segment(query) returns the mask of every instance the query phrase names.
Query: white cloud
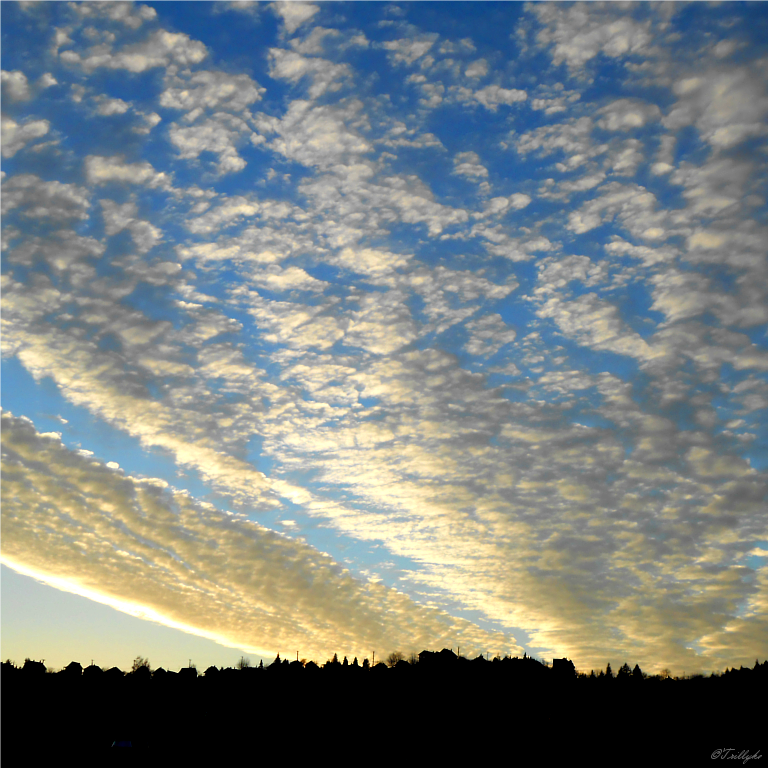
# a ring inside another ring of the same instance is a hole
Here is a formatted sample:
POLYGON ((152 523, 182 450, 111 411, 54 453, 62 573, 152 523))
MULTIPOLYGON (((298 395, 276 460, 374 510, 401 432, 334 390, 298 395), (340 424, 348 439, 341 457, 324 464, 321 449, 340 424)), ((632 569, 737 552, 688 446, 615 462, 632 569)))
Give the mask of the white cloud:
POLYGON ((0 74, 2 82, 2 89, 3 99, 13 102, 22 101, 27 101, 31 99, 31 93, 26 75, 21 71, 7 71, 3 70, 0 74))
POLYGON ((19 174, 3 181, 2 190, 2 215, 18 208, 23 216, 32 220, 41 220, 50 219, 56 221, 81 220, 88 219, 89 195, 87 190, 74 184, 66 184, 56 181, 47 182, 32 174, 19 174))
POLYGON ((669 246, 654 247, 645 245, 633 245, 617 235, 613 235, 610 243, 604 247, 607 253, 617 256, 623 256, 627 255, 642 260, 645 266, 652 266, 659 263, 674 261, 677 254, 677 250, 669 246))
POLYGON ((156 171, 149 162, 127 163, 122 156, 105 157, 90 155, 85 158, 85 172, 89 183, 94 184, 121 183, 145 185, 152 189, 157 188, 165 190, 171 189, 171 180, 168 174, 156 171))
POLYGON ((297 84, 305 76, 311 77, 312 83, 309 89, 310 98, 317 98, 327 91, 335 91, 341 87, 343 80, 350 77, 351 71, 347 64, 336 64, 325 59, 305 57, 296 52, 273 47, 270 51, 270 76, 277 79, 284 79, 297 84))
POLYGON ((243 136, 251 136, 251 131, 246 122, 235 116, 225 113, 218 113, 188 128, 173 123, 169 129, 169 135, 172 143, 178 148, 180 157, 184 159, 197 159, 201 152, 207 151, 218 155, 217 170, 219 174, 238 172, 245 168, 247 162, 238 154, 237 145, 243 136))
POLYGON ((601 194, 584 204, 578 209, 569 214, 567 229, 577 234, 582 234, 590 231, 617 216, 623 227, 635 236, 650 241, 657 241, 668 238, 671 233, 667 228, 668 216, 666 211, 657 209, 657 200, 653 193, 637 185, 624 185, 617 182, 612 182, 601 187, 601 194))
POLYGON ((118 0, 107 4, 91 3, 72 4, 72 9, 83 18, 100 18, 115 22, 119 22, 132 29, 137 29, 146 21, 153 21, 158 14, 152 7, 131 2, 122 2, 118 0))
POLYGON ((213 12, 218 13, 226 11, 230 11, 237 12, 253 16, 258 16, 263 5, 257 0, 231 0, 228 2, 217 3, 213 8, 213 12))
POLYGON ((466 323, 465 327, 470 333, 469 341, 463 347, 470 355, 487 357, 496 353, 503 346, 514 341, 517 333, 506 325, 499 314, 489 314, 466 323))
POLYGON ((154 247, 162 238, 162 232, 148 221, 142 220, 137 217, 137 206, 131 202, 121 205, 109 200, 100 200, 105 224, 105 232, 109 237, 125 229, 130 231, 135 244, 140 253, 145 253, 154 247))
POLYGON ((379 279, 388 277, 398 269, 405 267, 409 261, 409 257, 382 249, 377 249, 358 247, 349 247, 343 249, 329 260, 337 265, 356 273, 379 279))
POLYGON ((488 72, 488 62, 484 59, 478 59, 469 65, 464 72, 465 76, 472 78, 481 78, 486 76, 488 72))
POLYGON ((617 307, 599 298, 593 294, 586 294, 571 301, 564 301, 557 297, 549 298, 537 313, 541 317, 553 319, 564 334, 581 344, 599 350, 605 350, 648 361, 665 354, 665 349, 652 347, 637 333, 626 327, 619 315, 617 307))
POLYGON ((723 150, 736 146, 751 137, 767 135, 768 96, 765 83, 765 67, 763 63, 757 70, 749 67, 712 69, 679 79, 673 84, 673 91, 678 99, 662 122, 669 130, 676 130, 688 125, 695 125, 703 139, 717 150, 723 150))
POLYGON ((661 110, 655 105, 635 99, 619 99, 602 108, 598 112, 602 117, 597 121, 597 125, 609 131, 627 131, 642 127, 650 122, 661 118, 661 110))
POLYGON ((87 50, 83 56, 72 49, 59 54, 62 61, 68 64, 80 65, 88 74, 98 68, 124 69, 134 73, 140 73, 158 67, 166 67, 173 63, 185 67, 200 63, 207 55, 207 49, 203 43, 193 40, 185 33, 174 33, 163 30, 156 30, 143 42, 130 45, 116 51, 97 47, 87 50))
POLYGON ((160 105, 167 108, 183 110, 189 114, 185 118, 191 121, 195 119, 205 110, 241 112, 253 103, 260 100, 266 90, 246 74, 233 75, 225 72, 201 70, 190 74, 181 74, 167 77, 164 90, 160 96, 160 105))
POLYGON ((45 89, 59 84, 56 78, 50 73, 45 73, 38 79, 37 83, 40 88, 45 89))
POLYGON ((641 21, 634 19, 624 6, 587 4, 575 4, 571 6, 551 5, 531 5, 530 10, 542 25, 536 39, 540 45, 552 48, 553 62, 557 65, 564 63, 574 72, 581 70, 585 64, 601 53, 613 59, 645 51, 652 43, 651 20, 641 21))
POLYGON ((320 11, 320 7, 312 3, 304 2, 298 0, 291 2, 277 2, 270 4, 270 8, 282 19, 285 29, 288 34, 292 34, 301 26, 310 20, 320 11))
POLYGON ((322 291, 327 283, 312 277, 303 269, 293 266, 282 268, 276 265, 270 265, 260 270, 251 272, 249 276, 249 282, 255 286, 274 292, 280 292, 296 290, 303 291, 322 291))
POLYGON ((542 111, 547 115, 555 114, 566 111, 573 105, 580 100, 581 95, 577 90, 566 91, 561 83, 556 83, 551 88, 542 84, 536 90, 537 97, 531 99, 531 109, 538 111, 542 111))
POLYGON ((1 124, 2 136, 2 157, 12 157, 32 141, 46 135, 50 129, 50 124, 48 120, 29 120, 20 124, 8 117, 3 116, 1 124))
POLYGON ((686 162, 681 163, 670 179, 671 183, 683 186, 682 195, 686 200, 691 211, 698 216, 716 217, 732 214, 742 207, 763 203, 762 197, 755 198, 749 194, 755 166, 748 160, 716 157, 702 165, 696 165, 686 162))
POLYGON ((384 293, 373 293, 364 295, 359 301, 360 311, 351 313, 349 323, 344 339, 346 344, 360 347, 374 355, 389 355, 416 339, 416 327, 404 302, 405 296, 399 291, 391 290, 384 293))
POLYGON ((296 349, 317 348, 321 350, 327 350, 344 337, 345 331, 337 318, 324 312, 326 306, 306 306, 298 302, 272 301, 263 299, 258 293, 244 289, 235 289, 233 296, 246 304, 249 314, 253 317, 267 342, 283 344, 296 349))
POLYGON ((100 116, 109 116, 123 114, 131 108, 131 104, 121 99, 104 97, 97 100, 98 104, 96 111, 100 116))
POLYGON ((144 113, 139 111, 135 111, 137 116, 143 119, 143 125, 138 125, 133 127, 132 130, 136 133, 145 135, 150 133, 153 128, 163 120, 156 112, 148 113, 144 113))
POLYGON ((487 178, 489 174, 487 169, 480 161, 480 156, 473 152, 464 152, 456 155, 454 159, 454 169, 452 173, 474 179, 487 178))
MULTIPOLYGON (((484 211, 482 214, 476 213, 473 215, 477 218, 481 218, 489 215, 494 216, 502 214, 510 210, 521 210, 527 207, 531 202, 531 197, 523 193, 514 193, 506 197, 495 197, 484 202, 484 211)), ((488 237, 494 231, 486 229, 481 231, 488 237)), ((502 240, 507 238, 501 237, 502 240)))
POLYGON ((310 101, 298 100, 292 102, 287 112, 277 124, 276 129, 279 135, 271 144, 272 148, 289 158, 310 166, 315 165, 324 167, 341 162, 346 156, 366 154, 372 150, 372 145, 350 125, 355 123, 363 104, 353 103, 342 109, 326 106, 313 106, 310 101))
POLYGON ((364 33, 356 30, 352 31, 348 30, 344 31, 316 26, 312 28, 310 33, 302 39, 295 38, 290 41, 290 45, 297 53, 307 56, 318 56, 323 54, 327 51, 343 51, 349 48, 366 48, 371 45, 364 33))
POLYGON ((522 193, 515 193, 510 195, 508 199, 510 204, 512 208, 516 210, 520 210, 526 207, 530 204, 531 200, 530 196, 522 193))
POLYGON ((633 176, 644 159, 643 145, 638 139, 628 139, 612 146, 605 161, 605 167, 614 174, 622 176, 633 176))
POLYGON ((497 85, 490 85, 474 93, 474 98, 489 110, 496 111, 499 105, 504 104, 508 105, 527 100, 527 94, 525 90, 511 89, 504 89, 497 85))
POLYGON ((561 150, 566 156, 566 161, 559 170, 566 171, 580 167, 607 150, 607 145, 596 145, 591 138, 593 127, 592 119, 584 117, 553 125, 544 126, 523 134, 515 139, 515 147, 518 153, 525 156, 532 152, 538 152, 542 157, 561 150))
POLYGON ((406 38, 385 42, 381 45, 388 51, 388 57, 394 65, 402 65, 409 66, 426 55, 431 50, 437 39, 437 35, 424 35, 417 38, 406 38))

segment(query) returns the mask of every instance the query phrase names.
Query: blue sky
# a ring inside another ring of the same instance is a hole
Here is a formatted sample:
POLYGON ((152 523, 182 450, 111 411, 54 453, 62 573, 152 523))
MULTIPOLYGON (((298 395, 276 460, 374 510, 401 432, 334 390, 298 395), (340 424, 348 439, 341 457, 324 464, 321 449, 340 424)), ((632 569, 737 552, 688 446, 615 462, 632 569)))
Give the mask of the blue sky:
POLYGON ((364 656, 461 646, 463 652, 570 657, 581 670, 630 661, 645 669, 710 670, 766 658, 768 596, 765 409, 768 404, 766 176, 768 13, 762 4, 183 3, 2 3, 3 317, 2 657, 38 656, 59 667, 73 659, 126 666, 137 653, 165 666, 230 664, 241 655, 364 656))

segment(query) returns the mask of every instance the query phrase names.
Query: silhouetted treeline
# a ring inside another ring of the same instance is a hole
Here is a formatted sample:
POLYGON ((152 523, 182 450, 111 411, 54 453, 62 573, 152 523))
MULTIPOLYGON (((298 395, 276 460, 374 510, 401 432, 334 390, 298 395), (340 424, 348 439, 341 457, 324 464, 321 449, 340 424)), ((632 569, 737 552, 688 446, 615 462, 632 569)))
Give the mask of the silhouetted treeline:
POLYGON ((192 666, 175 671, 150 668, 148 661, 138 657, 130 673, 74 663, 51 675, 42 663, 28 660, 20 667, 8 662, 2 664, 2 766, 129 764, 166 766, 307 765, 402 766, 563 765, 583 761, 591 765, 704 765, 716 749, 740 747, 754 753, 761 747, 763 713, 755 697, 763 699, 768 679, 768 661, 718 674, 675 679, 666 675, 645 676, 638 666, 578 675, 571 661, 557 658, 550 667, 532 658, 465 659, 446 649, 436 653, 425 651, 408 661, 393 653, 386 664, 333 659, 323 664, 277 658, 270 664, 252 668, 244 658, 236 668, 209 667, 202 675, 192 666), (130 749, 111 746, 130 742, 130 749))

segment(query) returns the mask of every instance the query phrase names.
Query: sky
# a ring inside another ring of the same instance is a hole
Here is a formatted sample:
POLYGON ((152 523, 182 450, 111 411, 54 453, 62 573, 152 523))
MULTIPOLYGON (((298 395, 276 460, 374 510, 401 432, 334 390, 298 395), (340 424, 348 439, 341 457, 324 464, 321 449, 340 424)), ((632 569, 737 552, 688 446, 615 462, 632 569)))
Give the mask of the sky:
POLYGON ((768 658, 768 293, 766 193, 768 158, 768 7, 764 4, 602 3, 2 3, 2 657, 129 667, 136 654, 161 667, 232 665, 239 659, 366 657, 434 650, 571 659, 581 671, 638 663, 644 671, 709 672, 768 658))

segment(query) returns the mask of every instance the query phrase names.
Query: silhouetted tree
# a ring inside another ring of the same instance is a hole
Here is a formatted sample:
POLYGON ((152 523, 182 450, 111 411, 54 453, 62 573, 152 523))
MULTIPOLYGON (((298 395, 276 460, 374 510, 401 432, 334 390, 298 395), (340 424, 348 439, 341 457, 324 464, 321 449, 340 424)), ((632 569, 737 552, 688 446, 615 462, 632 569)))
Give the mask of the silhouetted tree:
POLYGON ((237 668, 240 670, 246 669, 251 667, 251 661, 247 658, 242 655, 237 664, 237 668))
POLYGON ((629 680, 631 676, 632 671, 628 664, 625 662, 620 668, 617 675, 617 679, 624 680, 629 680))
POLYGON ((369 658, 364 658, 362 665, 362 669, 367 670, 370 668, 370 663, 368 659, 369 658))
POLYGON ((398 651, 393 651, 395 652, 390 653, 386 660, 386 664, 391 668, 395 667, 399 661, 403 660, 404 658, 402 653, 398 651))
POLYGON ((608 680, 613 678, 613 674, 610 663, 608 663, 605 672, 605 676, 608 680))
POLYGON ((634 680, 643 680, 644 676, 638 664, 636 664, 632 672, 632 676, 634 680))
POLYGON ((150 664, 148 659, 140 656, 137 656, 134 660, 132 665, 131 672, 136 673, 139 669, 144 668, 148 669, 151 672, 150 664))

